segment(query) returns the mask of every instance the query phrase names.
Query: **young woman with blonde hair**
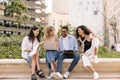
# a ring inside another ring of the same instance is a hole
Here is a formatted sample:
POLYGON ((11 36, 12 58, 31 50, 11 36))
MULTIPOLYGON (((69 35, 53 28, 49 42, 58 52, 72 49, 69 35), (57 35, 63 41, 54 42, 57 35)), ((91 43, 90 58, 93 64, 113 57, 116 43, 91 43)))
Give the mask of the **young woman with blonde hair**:
POLYGON ((51 26, 47 27, 46 28, 45 33, 43 39, 43 44, 44 48, 46 51, 46 63, 50 71, 47 78, 50 79, 53 77, 53 73, 54 73, 56 68, 55 63, 56 59, 58 55, 58 52, 57 51, 59 47, 58 42, 58 37, 56 36, 54 30, 55 32, 55 28, 51 26))

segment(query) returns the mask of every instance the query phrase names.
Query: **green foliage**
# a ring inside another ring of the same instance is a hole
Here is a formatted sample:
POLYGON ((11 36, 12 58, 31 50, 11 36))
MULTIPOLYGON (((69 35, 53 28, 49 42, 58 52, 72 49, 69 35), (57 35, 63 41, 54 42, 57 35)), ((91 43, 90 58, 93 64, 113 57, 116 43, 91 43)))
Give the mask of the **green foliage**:
MULTIPOLYGON (((19 35, 13 35, 9 37, 8 37, 4 35, 0 35, 0 39, 1 43, 0 44, 0 59, 6 58, 13 59, 20 59, 21 57, 21 44, 22 40, 25 35, 17 36, 19 35)), ((103 47, 99 47, 98 56, 100 58, 120 58, 120 52, 112 51, 108 49, 103 47)), ((45 51, 43 47, 44 46, 41 46, 39 51, 41 59, 42 58, 46 57, 45 56, 45 51)))
POLYGON ((36 23, 36 26, 38 26, 40 30, 40 36, 43 37, 45 31, 44 30, 45 26, 42 26, 38 23, 36 23))
POLYGON ((26 4, 25 4, 20 0, 10 0, 6 7, 6 16, 13 17, 17 18, 16 19, 17 24, 20 25, 23 21, 24 23, 26 19, 27 19, 25 15, 22 14, 25 12, 27 12, 28 8, 27 10, 26 4))
MULTIPOLYGON (((76 29, 76 27, 71 27, 71 25, 70 24, 67 24, 63 26, 67 26, 69 30, 69 34, 75 35, 75 33, 74 33, 76 29)), ((62 25, 60 25, 57 33, 58 37, 62 36, 61 35, 61 31, 62 25)))
POLYGON ((39 51, 40 55, 41 58, 45 58, 45 51, 43 47, 42 45, 39 51))
POLYGON ((8 37, 4 35, 0 35, 0 41, 1 39, 0 48, 0 57, 1 59, 6 58, 10 58, 14 59, 17 58, 21 58, 21 41, 23 37, 23 35, 21 36, 15 35, 11 35, 13 36, 8 37))
POLYGON ((98 56, 98 57, 103 58, 120 58, 120 52, 113 51, 103 47, 99 47, 98 56))
POLYGON ((13 14, 21 15, 23 10, 24 11, 26 12, 27 10, 27 8, 25 4, 20 0, 10 0, 8 6, 7 4, 6 9, 7 15, 8 15, 12 17, 15 15, 13 14))
MULTIPOLYGON (((18 59, 22 58, 21 55, 22 51, 21 53, 21 44, 22 40, 25 35, 19 35, 19 36, 17 35, 13 35, 9 37, 8 37, 5 35, 0 35, 0 42, 1 40, 0 47, 0 59, 6 58, 13 59, 18 59)), ((46 57, 45 56, 45 49, 44 51, 43 47, 42 45, 39 51, 41 59, 42 58, 46 57)))
POLYGON ((6 47, 6 45, 4 46, 0 46, 0 59, 7 58, 13 59, 17 58, 21 58, 21 53, 20 55, 21 51, 20 48, 21 50, 20 46, 14 45, 10 46, 12 45, 6 47))

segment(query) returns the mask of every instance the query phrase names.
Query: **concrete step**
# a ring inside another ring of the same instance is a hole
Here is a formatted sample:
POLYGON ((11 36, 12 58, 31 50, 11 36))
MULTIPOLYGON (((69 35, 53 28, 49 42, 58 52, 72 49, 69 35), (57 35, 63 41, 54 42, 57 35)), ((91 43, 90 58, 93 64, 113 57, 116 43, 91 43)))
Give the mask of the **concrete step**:
MULTIPOLYGON (((25 78, 29 79, 31 74, 31 69, 28 65, 26 61, 23 59, 0 59, 0 80, 2 79, 19 78, 25 78)), ((96 70, 100 75, 100 79, 116 78, 117 79, 119 78, 120 80, 120 58, 101 58, 100 57, 99 62, 100 63, 96 64, 92 62, 93 65, 96 70)), ((83 69, 81 59, 70 75, 70 78, 73 79, 92 79, 93 74, 92 74, 84 68, 83 69)), ((48 74, 48 70, 45 63, 45 59, 40 59, 40 63, 41 61, 40 66, 42 70, 43 70, 46 75, 48 74)), ((66 71, 72 60, 73 59, 65 59, 63 63, 63 74, 66 71)))

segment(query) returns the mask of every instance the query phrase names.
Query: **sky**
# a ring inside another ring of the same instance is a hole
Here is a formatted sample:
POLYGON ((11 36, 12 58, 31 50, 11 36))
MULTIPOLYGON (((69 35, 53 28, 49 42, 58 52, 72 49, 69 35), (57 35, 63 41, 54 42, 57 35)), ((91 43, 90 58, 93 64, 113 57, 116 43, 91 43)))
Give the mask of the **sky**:
POLYGON ((45 0, 46 7, 47 6, 48 6, 45 11, 47 12, 45 13, 51 13, 52 11, 52 0, 45 0))
POLYGON ((0 2, 6 1, 5 2, 9 0, 0 0, 0 2))

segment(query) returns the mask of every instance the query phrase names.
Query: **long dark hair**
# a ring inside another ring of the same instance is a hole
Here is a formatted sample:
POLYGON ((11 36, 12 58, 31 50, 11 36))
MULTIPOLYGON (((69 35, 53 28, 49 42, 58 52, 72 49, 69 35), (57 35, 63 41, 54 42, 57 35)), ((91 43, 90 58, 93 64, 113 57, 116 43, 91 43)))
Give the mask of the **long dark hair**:
POLYGON ((78 34, 78 30, 79 28, 83 30, 85 34, 85 35, 89 35, 91 32, 92 34, 91 30, 84 25, 80 25, 82 26, 78 26, 76 30, 76 38, 77 38, 81 35, 78 34))
MULTIPOLYGON (((30 31, 28 35, 29 40, 32 41, 35 39, 33 31, 34 30, 40 29, 38 27, 34 26, 30 29, 30 31)), ((39 43, 40 41, 40 30, 39 33, 37 37, 36 37, 39 43)))

